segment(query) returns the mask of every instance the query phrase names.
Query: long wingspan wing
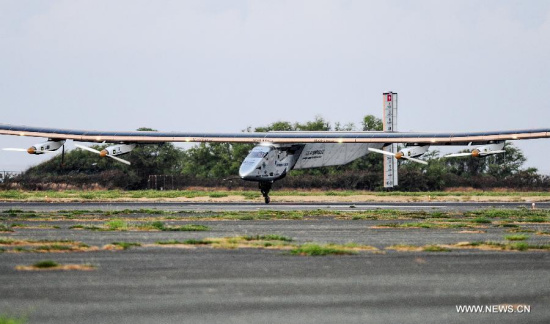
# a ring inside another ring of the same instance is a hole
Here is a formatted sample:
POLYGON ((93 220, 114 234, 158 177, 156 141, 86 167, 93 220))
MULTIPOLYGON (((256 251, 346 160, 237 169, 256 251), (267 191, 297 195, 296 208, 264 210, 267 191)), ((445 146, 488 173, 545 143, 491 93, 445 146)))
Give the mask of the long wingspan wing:
POLYGON ((76 130, 23 126, 0 124, 0 135, 7 135, 40 137, 54 139, 68 139, 85 142, 121 142, 144 143, 181 142, 221 142, 244 143, 321 143, 402 143, 441 145, 483 144, 492 141, 550 138, 550 129, 539 129, 481 132, 440 133, 422 132, 292 132, 240 133, 197 133, 175 132, 150 132, 134 131, 128 132, 76 130))

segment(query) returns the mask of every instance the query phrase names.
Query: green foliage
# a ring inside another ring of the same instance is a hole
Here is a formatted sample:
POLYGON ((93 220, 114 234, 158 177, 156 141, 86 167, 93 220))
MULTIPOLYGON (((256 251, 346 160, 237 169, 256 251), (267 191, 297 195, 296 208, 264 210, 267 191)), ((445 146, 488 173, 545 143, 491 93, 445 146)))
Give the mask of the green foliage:
POLYGON ((382 119, 380 119, 372 115, 368 115, 363 118, 362 124, 363 128, 363 131, 382 131, 383 129, 383 123, 382 119))
POLYGON ((194 245, 207 245, 212 244, 212 242, 207 240, 197 239, 187 239, 189 240, 181 241, 174 240, 162 241, 157 241, 156 244, 163 245, 183 244, 194 245))
POLYGON ((14 224, 11 225, 11 226, 8 224, 0 224, 0 232, 13 232, 12 226, 13 228, 14 224))
POLYGON ((119 219, 114 219, 105 223, 106 227, 110 230, 117 231, 125 231, 128 229, 128 225, 126 221, 119 219))
POLYGON ((164 229, 167 231, 207 231, 211 229, 208 226, 195 224, 188 224, 178 227, 172 227, 164 229))
POLYGON ((208 245, 213 243, 210 241, 199 239, 188 239, 183 242, 183 244, 198 245, 208 245))
POLYGON ((346 255, 355 254, 355 252, 351 250, 341 247, 328 244, 329 245, 322 245, 311 243, 306 243, 295 248, 290 251, 291 254, 298 255, 316 256, 335 255, 346 255))
POLYGON ((270 234, 266 235, 262 235, 248 236, 244 236, 244 239, 248 241, 261 240, 280 241, 290 242, 293 241, 292 238, 275 234, 270 234))
POLYGON ((505 236, 505 239, 509 241, 523 241, 528 239, 529 237, 528 235, 522 234, 519 234, 515 235, 509 235, 505 236))
MULTIPOLYGON (((121 188, 132 189, 145 187, 149 174, 180 174, 182 167, 183 151, 177 148, 172 143, 155 144, 139 145, 130 153, 120 157, 131 162, 131 167, 108 158, 101 158, 96 154, 80 149, 66 151, 63 166, 61 162, 61 153, 51 159, 29 169, 21 177, 26 178, 46 180, 50 177, 62 175, 69 176, 74 180, 77 175, 102 175, 99 179, 106 186, 110 185, 121 188)), ((92 145, 92 148, 101 151, 109 144, 92 145)), ((141 128, 137 131, 155 131, 149 128, 141 128)), ((85 181, 86 177, 82 177, 81 181, 85 181)))
POLYGON ((151 226, 157 229, 163 231, 161 230, 165 230, 165 226, 163 222, 161 221, 156 221, 151 223, 151 226))
POLYGON ((472 220, 474 223, 483 224, 488 224, 492 223, 492 221, 484 217, 479 217, 477 218, 476 218, 472 220))
POLYGON ((0 315, 0 324, 23 324, 27 323, 27 321, 26 317, 16 317, 4 315, 0 315))
POLYGON ((39 268, 50 268, 59 266, 59 264, 54 261, 50 260, 43 260, 45 261, 40 261, 33 264, 34 267, 39 268))
POLYGON ((436 245, 431 245, 423 247, 423 251, 428 252, 450 252, 451 250, 447 248, 436 245))
POLYGON ((212 143, 211 143, 202 143, 191 148, 184 152, 183 157, 183 164, 182 173, 195 175, 200 178, 220 178, 237 175, 241 163, 253 146, 249 144, 212 143))

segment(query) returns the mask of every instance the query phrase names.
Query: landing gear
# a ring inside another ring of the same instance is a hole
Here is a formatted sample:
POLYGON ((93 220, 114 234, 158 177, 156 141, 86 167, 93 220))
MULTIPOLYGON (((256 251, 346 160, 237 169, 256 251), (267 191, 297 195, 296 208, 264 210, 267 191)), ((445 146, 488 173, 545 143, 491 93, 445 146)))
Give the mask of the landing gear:
POLYGON ((270 201, 269 193, 272 187, 272 182, 259 182, 259 188, 264 198, 265 203, 269 205, 270 201))

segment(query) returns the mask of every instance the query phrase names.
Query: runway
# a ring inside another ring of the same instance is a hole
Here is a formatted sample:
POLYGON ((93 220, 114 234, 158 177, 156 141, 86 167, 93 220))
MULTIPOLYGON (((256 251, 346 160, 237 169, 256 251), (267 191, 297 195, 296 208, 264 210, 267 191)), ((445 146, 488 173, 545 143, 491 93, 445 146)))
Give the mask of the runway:
MULTIPOLYGON (((266 207, 262 204, 82 203, 45 204, 41 203, 1 203, 2 225, 23 224, 12 232, 0 232, 0 237, 16 240, 72 240, 99 247, 115 242, 138 242, 143 246, 122 250, 105 250, 59 253, 13 252, 8 245, 0 256, 0 314, 26 315, 31 323, 209 323, 278 322, 301 323, 404 323, 448 322, 457 323, 486 322, 512 323, 523 322, 548 322, 550 318, 550 271, 550 251, 492 251, 464 249, 447 252, 408 252, 386 249, 391 245, 406 244, 420 246, 431 244, 453 244, 466 241, 504 241, 508 228, 490 224, 468 231, 455 228, 379 228, 390 221, 382 219, 340 219, 329 215, 299 219, 272 219, 252 220, 193 218, 193 214, 149 214, 145 211, 121 215, 100 214, 99 210, 141 209, 206 212, 207 216, 229 210, 248 212, 260 209, 288 210, 292 209, 369 210, 378 208, 433 211, 448 210, 473 210, 490 207, 471 204, 358 204, 354 209, 345 204, 274 204, 266 207), (273 233, 291 238, 296 245, 308 242, 369 245, 378 249, 378 253, 362 252, 352 255, 302 256, 290 255, 288 251, 251 248, 217 249, 204 246, 171 248, 154 244, 159 241, 232 237, 273 233), (134 224, 157 219, 172 227, 190 223, 207 226, 209 230, 201 232, 181 232, 132 230, 120 231, 95 231, 70 228, 77 224, 100 226, 112 218, 120 218, 134 224), (93 264, 97 268, 92 271, 16 271, 15 266, 32 264, 41 260, 53 260, 62 264, 93 264), (458 305, 530 305, 530 313, 457 313, 458 305), (65 217, 48 219, 53 211, 65 211, 65 217), (90 210, 89 214, 66 213, 70 211, 90 210), (34 216, 25 211, 38 211, 34 216)), ((528 244, 547 244, 550 240, 548 236, 534 234, 550 230, 549 221, 534 223, 521 223, 521 228, 528 231, 528 244)), ((518 208, 520 204, 507 204, 507 208, 518 208)), ((399 224, 413 220, 390 220, 399 224)))
MULTIPOLYGON (((66 202, 61 203, 29 202, 0 202, 0 210, 15 209, 41 211, 72 210, 110 210, 133 209, 154 209, 172 211, 243 211, 266 210, 286 211, 291 210, 315 210, 319 209, 344 210, 402 209, 417 210, 455 210, 460 211, 475 210, 487 208, 531 208, 533 204, 524 202, 424 202, 390 203, 276 203, 266 204, 258 202, 240 203, 167 202, 110 202, 66 202)), ((536 208, 545 209, 550 209, 550 202, 536 202, 536 208)))

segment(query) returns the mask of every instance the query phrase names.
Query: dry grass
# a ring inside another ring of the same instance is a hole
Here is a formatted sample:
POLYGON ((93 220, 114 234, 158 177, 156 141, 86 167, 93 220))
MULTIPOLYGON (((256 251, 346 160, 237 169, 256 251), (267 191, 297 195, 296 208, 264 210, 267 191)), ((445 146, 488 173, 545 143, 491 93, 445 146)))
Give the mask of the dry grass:
MULTIPOLYGON (((417 193, 403 192, 379 192, 339 190, 325 191, 320 190, 304 191, 273 191, 274 200, 282 202, 371 202, 446 201, 512 202, 523 201, 533 202, 550 200, 550 194, 545 192, 519 192, 494 190, 490 191, 480 191, 469 188, 463 188, 458 191, 426 192, 417 193)), ((262 200, 257 191, 252 190, 240 191, 236 190, 232 191, 213 188, 195 188, 198 190, 164 191, 141 190, 143 191, 95 190, 86 191, 74 190, 33 192, 29 191, 11 190, 0 192, 0 199, 6 201, 46 201, 50 202, 77 201, 162 201, 185 202, 246 202, 252 200, 262 200)))
POLYGON ((460 242, 453 244, 436 244, 421 246, 402 244, 389 246, 385 249, 406 252, 421 252, 423 251, 436 252, 466 249, 475 249, 485 251, 539 251, 550 252, 550 244, 531 245, 525 242, 507 242, 503 243, 486 241, 487 242, 460 242))
POLYGON ((92 271, 98 269, 94 266, 89 264, 62 264, 64 265, 59 265, 51 267, 41 267, 33 265, 27 266, 19 265, 14 268, 19 271, 92 271))
POLYGON ((248 248, 289 251, 291 254, 302 255, 317 255, 340 254, 353 254, 364 251, 373 252, 380 252, 377 248, 365 245, 359 245, 354 243, 344 244, 322 244, 308 243, 300 244, 296 243, 290 238, 278 235, 257 235, 253 236, 242 236, 218 238, 207 238, 198 240, 176 241, 163 241, 157 242, 160 246, 169 247, 192 248, 198 246, 205 246, 218 249, 235 249, 248 248))

